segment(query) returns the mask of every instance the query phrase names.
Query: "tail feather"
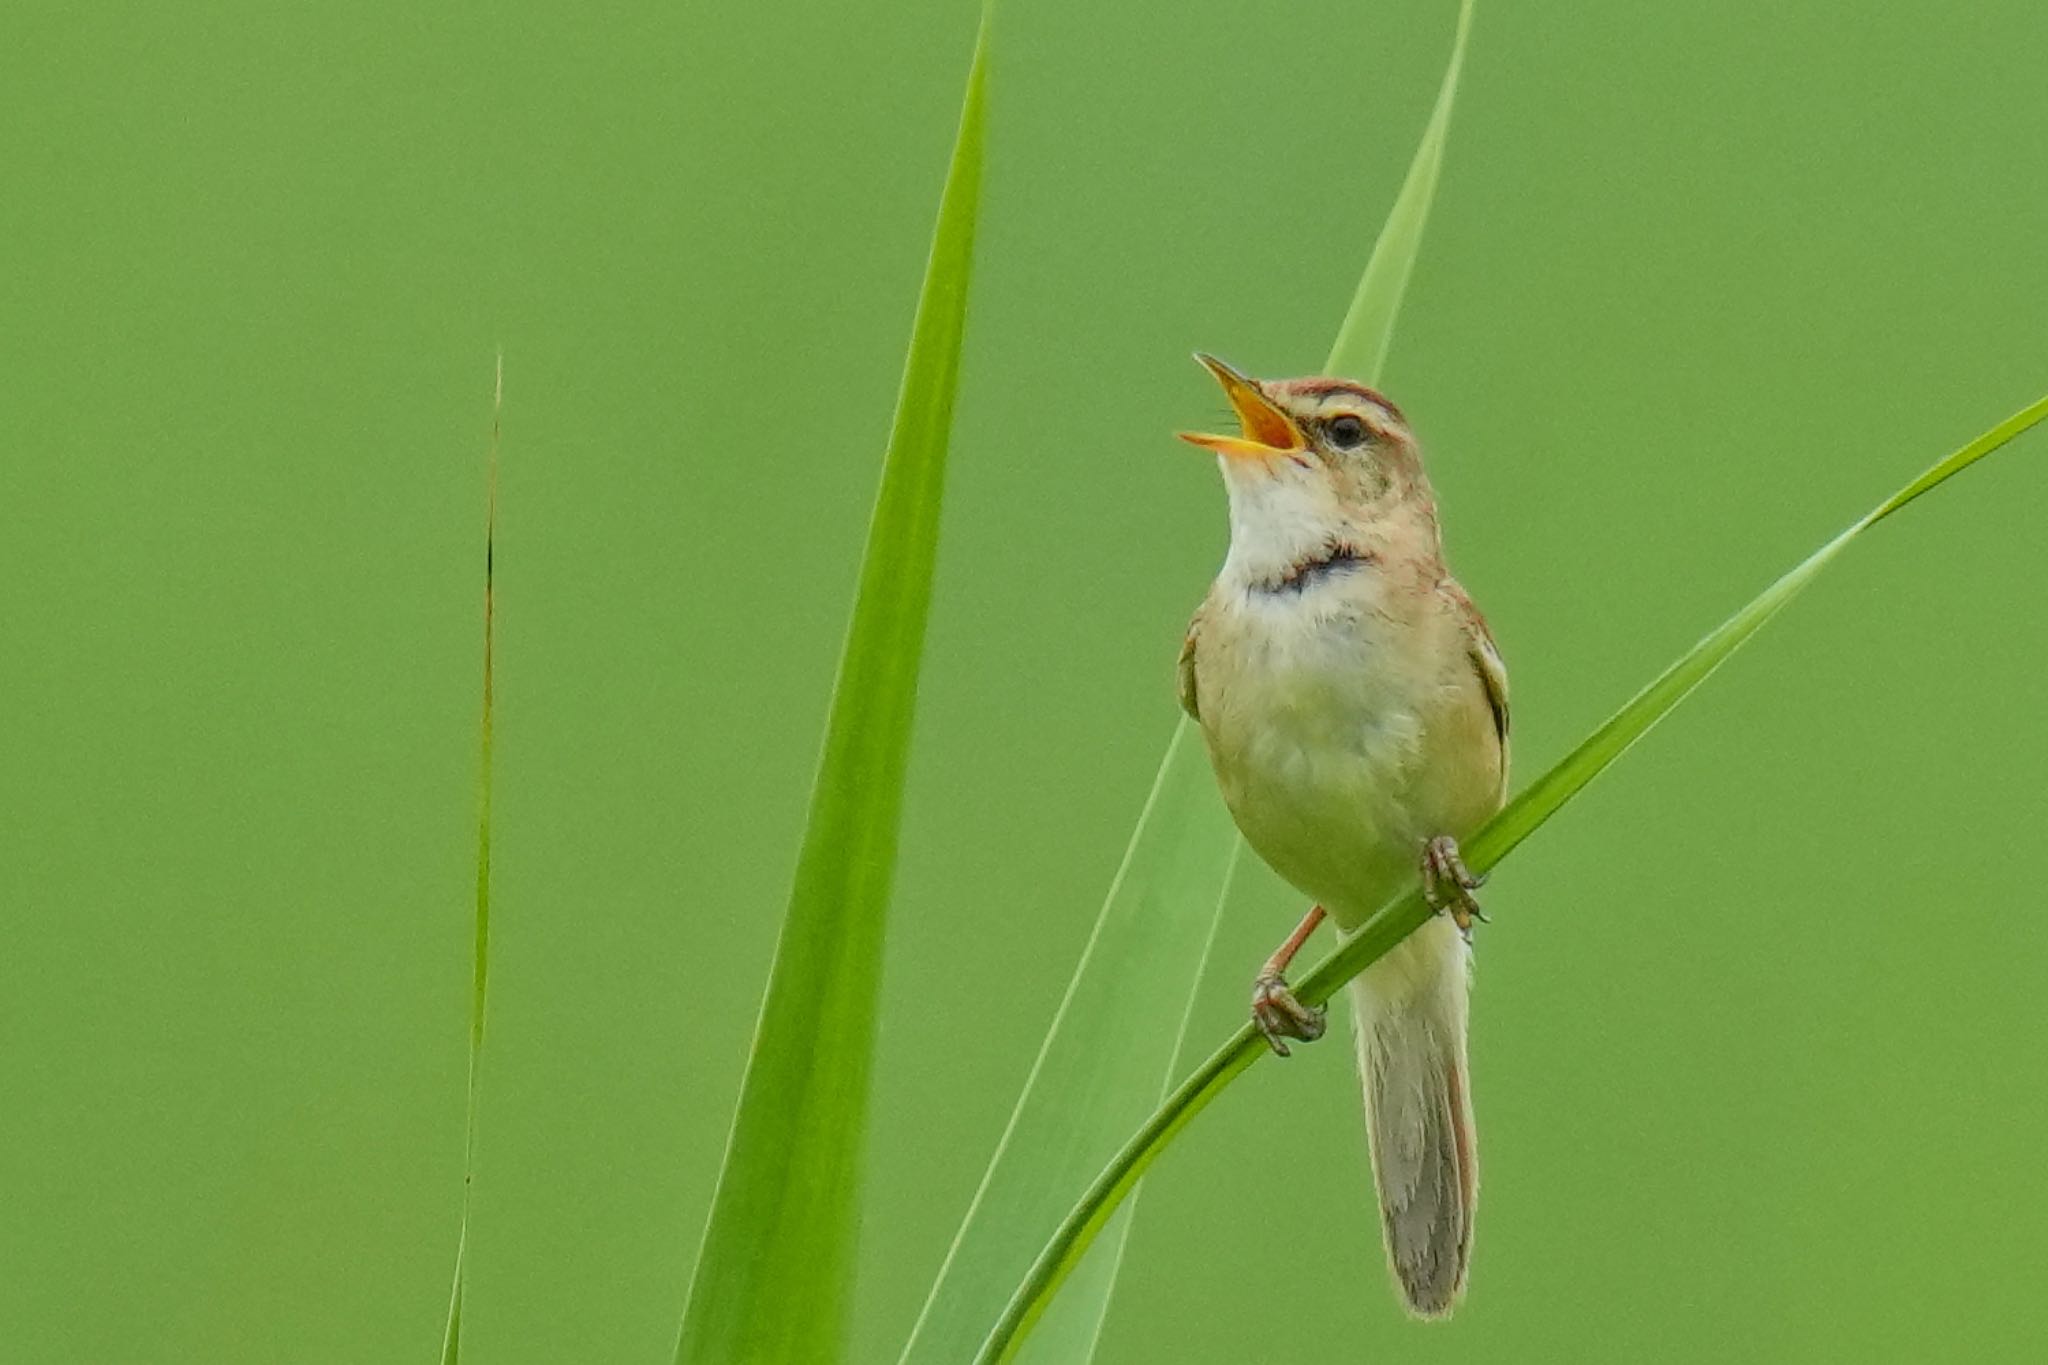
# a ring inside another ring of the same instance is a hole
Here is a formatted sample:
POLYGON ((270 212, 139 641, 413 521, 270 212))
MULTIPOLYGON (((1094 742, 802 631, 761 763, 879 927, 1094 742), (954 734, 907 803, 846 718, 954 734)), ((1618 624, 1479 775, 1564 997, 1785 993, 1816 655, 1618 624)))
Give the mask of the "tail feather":
POLYGON ((1357 1045, 1372 1156, 1389 1263, 1409 1310, 1423 1318, 1448 1315, 1464 1288, 1469 1264, 1477 1196, 1476 1137, 1466 1076, 1467 949, 1448 920, 1428 924, 1350 985, 1357 1019, 1357 1045))

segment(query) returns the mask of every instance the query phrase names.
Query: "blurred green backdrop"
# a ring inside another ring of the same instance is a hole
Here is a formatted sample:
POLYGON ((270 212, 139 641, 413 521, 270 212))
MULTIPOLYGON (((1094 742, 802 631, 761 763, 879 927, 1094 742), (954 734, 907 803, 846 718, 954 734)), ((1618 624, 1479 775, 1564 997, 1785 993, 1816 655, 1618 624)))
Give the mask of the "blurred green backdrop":
MULTIPOLYGON (((399 1362, 437 1351, 458 1209, 479 655, 482 481, 493 347, 505 345, 495 966, 466 1360, 665 1362, 779 916, 975 20, 966 3, 11 7, 0 43, 0 390, 0 1330, 10 1362, 399 1362)), ((1347 1048, 1260 1068, 1203 1119, 1147 1184, 1105 1361, 2015 1359, 2048 1335, 2042 924, 2031 865, 2041 846, 2048 452, 2034 436, 1883 531, 1495 878, 1482 945, 1475 1060, 1487 1188, 1472 1298, 1448 1328, 1403 1322, 1383 1278, 1347 1048)), ((1387 381, 1430 443, 1457 568, 1490 614, 1515 674, 1520 771, 1532 775, 1720 616, 1923 464, 2048 387, 2048 103, 2038 83, 2048 12, 2030 4, 1481 5, 1436 210, 1387 381)), ((1173 651, 1224 542, 1215 475, 1167 434, 1215 415, 1197 345, 1268 375, 1304 371, 1323 354, 1424 119, 1452 29, 1450 0, 1131 6, 1019 0, 999 18, 981 255, 889 959, 860 1306, 861 1360, 892 1360, 1035 1051, 1173 724, 1173 651)), ((1243 878, 1191 1036, 1203 1048, 1238 1022, 1248 974, 1298 908, 1263 872, 1243 878)))

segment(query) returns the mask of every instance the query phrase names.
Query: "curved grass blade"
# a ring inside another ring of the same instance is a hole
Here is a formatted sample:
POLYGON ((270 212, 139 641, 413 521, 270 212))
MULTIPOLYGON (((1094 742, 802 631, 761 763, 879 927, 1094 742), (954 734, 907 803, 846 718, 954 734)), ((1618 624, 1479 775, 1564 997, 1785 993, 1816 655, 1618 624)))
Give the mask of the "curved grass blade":
MULTIPOLYGON (((1162 1093, 1180 1062, 1182 1034, 1160 1025, 1180 1017, 1183 1029, 1241 846, 1190 723, 1180 720, 1079 964, 984 1177, 900 1358, 900 1365, 952 1365, 970 1357, 1065 1207, 1069 1191, 1095 1171, 1162 1093)), ((1331 352, 1325 371, 1377 383, 1437 184, 1472 13, 1472 0, 1461 0, 1453 46, 1432 114, 1331 352)), ((1033 1338, 1026 1356, 1050 1365, 1084 1365, 1091 1359, 1115 1283, 1129 1226, 1128 1213, 1107 1230, 1083 1271, 1033 1338)))
POLYGON ((866 1115, 884 920, 893 875, 901 798, 936 551, 943 477, 957 381, 983 160, 986 21, 983 17, 927 266, 795 877, 716 1194, 683 1314, 676 1353, 680 1365, 827 1365, 844 1357, 857 1228, 856 1192, 866 1115))
MULTIPOLYGON (((1796 566, 1687 652, 1514 800, 1463 848, 1469 866, 1480 873, 1489 870, 1655 725, 1792 599, 1858 535, 2048 417, 2048 397, 2043 397, 1944 458, 1796 566)), ((1024 1337, 1140 1176, 1195 1115, 1267 1050, 1247 1024, 1200 1066, 1125 1144, 1060 1224, 975 1357, 978 1365, 1015 1360, 1024 1337)), ((1297 986, 1297 996, 1309 1004, 1320 1004, 1431 916, 1418 887, 1390 902, 1297 986)))
POLYGON ((488 979, 494 612, 494 547, 503 380, 503 349, 497 354, 487 478, 486 565, 484 588, 484 626, 479 785, 479 820, 470 1025, 465 1117, 464 1182, 457 1250, 449 1310, 444 1331, 443 1365, 458 1365, 477 1144, 479 1067, 484 1037, 488 979))

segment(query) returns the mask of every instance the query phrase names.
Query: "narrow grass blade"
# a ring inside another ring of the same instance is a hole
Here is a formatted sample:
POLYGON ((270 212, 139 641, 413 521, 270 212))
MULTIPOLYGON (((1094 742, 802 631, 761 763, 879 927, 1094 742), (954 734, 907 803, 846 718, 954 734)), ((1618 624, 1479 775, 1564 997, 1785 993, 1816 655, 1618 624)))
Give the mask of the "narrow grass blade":
POLYGON ((1401 189, 1380 234, 1329 357, 1325 372, 1376 383, 1384 368, 1394 328, 1435 195, 1473 14, 1473 0, 1461 0, 1451 54, 1432 113, 1401 189))
POLYGON ((479 817, 468 1067, 466 1089, 463 1198, 451 1298, 444 1331, 443 1365, 458 1365, 477 1144, 479 1067, 484 1039, 488 980, 494 613, 494 545, 503 385, 503 350, 496 358, 492 419, 487 472, 486 545, 483 623, 484 628, 479 769, 479 817))
MULTIPOLYGON (((1172 740, 1101 912, 996 1151, 901 1357, 905 1365, 956 1365, 971 1354, 1077 1187, 1095 1173, 1123 1135, 1154 1106, 1169 1084, 1180 1038, 1166 1021, 1183 1020, 1213 932, 1239 841, 1213 785, 1199 736, 1182 726, 1172 740)), ((1033 1347, 1033 1357, 1062 1365, 1086 1362, 1109 1298, 1119 1249, 1105 1246, 1088 1262, 1094 1292, 1069 1295, 1033 1347)))
MULTIPOLYGON (((1241 844, 1216 790, 1199 738, 1185 719, 1177 728, 1084 953, 1000 1142, 901 1357, 901 1365, 950 1365, 970 1357, 1060 1215, 1073 1188, 1095 1171, 1161 1094, 1178 1062, 1182 1036, 1161 1023, 1187 1015, 1241 844)), ((1453 46, 1434 109, 1330 356, 1326 371, 1377 383, 1437 184, 1472 12, 1472 0, 1461 0, 1453 46)), ((1052 1316, 1040 1325, 1025 1356, 1046 1365, 1087 1365, 1114 1289, 1129 1222, 1128 1214, 1111 1226, 1052 1316)))
POLYGON ((969 73, 960 125, 935 229, 797 868, 720 1180, 684 1311, 676 1354, 678 1365, 827 1365, 844 1357, 856 1232, 856 1192, 865 1126, 885 913, 893 875, 899 814, 937 542, 940 504, 963 331, 983 159, 986 20, 969 73))
MULTIPOLYGON (((1944 458, 1784 575, 1681 657, 1498 814, 1463 850, 1467 864, 1480 873, 1491 868, 1657 723, 1802 590, 1858 535, 2048 417, 2048 397, 2043 397, 1944 458)), ((980 1365, 1016 1360, 1024 1337, 1151 1162, 1208 1103, 1267 1050, 1246 1025, 1177 1088, 1102 1171, 1041 1252, 975 1358, 980 1365)), ((1298 997, 1319 1005, 1431 916, 1418 887, 1392 901, 1297 986, 1298 997)))

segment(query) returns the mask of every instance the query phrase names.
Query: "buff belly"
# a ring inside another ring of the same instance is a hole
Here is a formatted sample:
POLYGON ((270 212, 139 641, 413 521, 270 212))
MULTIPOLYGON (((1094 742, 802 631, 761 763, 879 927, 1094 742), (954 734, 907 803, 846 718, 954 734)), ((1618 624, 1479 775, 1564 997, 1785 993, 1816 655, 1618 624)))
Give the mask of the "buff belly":
POLYGON ((1437 834, 1466 835, 1489 815, 1498 799, 1497 750, 1480 682, 1468 668, 1450 675, 1420 662, 1444 659, 1442 649, 1386 649, 1386 624, 1371 615, 1320 621, 1317 629, 1301 631, 1299 615, 1251 611, 1239 616, 1228 640, 1204 639, 1201 705, 1205 735, 1225 800, 1252 849, 1302 893, 1325 906, 1343 929, 1354 929, 1417 875, 1423 843, 1437 834), (1210 668, 1212 657, 1228 654, 1227 666, 1210 668), (1475 745, 1494 749, 1490 763, 1475 745))

